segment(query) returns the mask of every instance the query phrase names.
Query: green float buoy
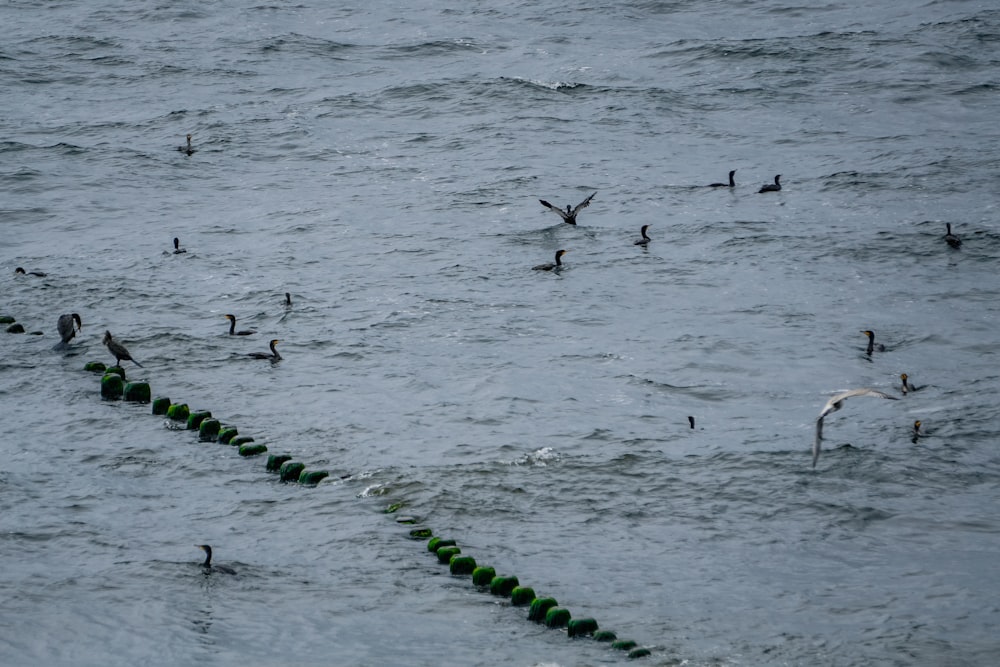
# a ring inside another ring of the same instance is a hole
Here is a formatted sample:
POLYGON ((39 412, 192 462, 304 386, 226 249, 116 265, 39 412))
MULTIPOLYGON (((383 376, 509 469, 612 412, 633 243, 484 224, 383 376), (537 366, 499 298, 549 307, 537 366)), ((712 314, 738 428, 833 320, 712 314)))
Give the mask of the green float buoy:
POLYGON ((12 324, 17 320, 13 317, 8 315, 2 315, 0 318, 0 324, 12 324))
POLYGON ((539 622, 543 622, 549 609, 559 606, 557 602, 553 597, 537 597, 530 603, 528 620, 539 622))
POLYGON ((324 479, 329 476, 329 472, 324 470, 314 471, 303 470, 300 474, 298 481, 300 484, 311 485, 315 485, 324 479))
POLYGON ((24 333, 25 331, 24 327, 19 323, 14 323, 7 327, 6 332, 12 334, 17 334, 24 333))
POLYGON ((413 539, 423 539, 430 538, 433 534, 431 529, 427 528, 417 528, 409 531, 409 537, 413 539))
POLYGON ((152 415, 166 415, 171 403, 169 398, 163 397, 158 397, 152 401, 152 415))
POLYGON ((602 642, 612 642, 618 638, 615 632, 608 630, 598 630, 593 637, 595 641, 602 642))
POLYGON ((145 382, 130 382, 125 385, 124 390, 124 400, 132 402, 145 403, 149 403, 151 399, 151 390, 149 384, 145 382))
POLYGON ((205 442, 210 442, 215 441, 221 428, 221 424, 218 419, 210 418, 205 418, 200 424, 198 428, 199 432, 199 440, 205 442))
POLYGON ((649 656, 651 653, 649 649, 643 647, 639 647, 633 649, 629 651, 628 656, 631 659, 649 656))
POLYGON ((87 362, 84 367, 85 371, 100 373, 104 373, 107 369, 106 365, 102 362, 87 362))
POLYGON ((228 444, 231 446, 237 446, 237 447, 254 442, 254 438, 250 436, 237 436, 232 438, 231 438, 228 444))
POLYGON ((571 619, 567 625, 568 636, 572 637, 592 635, 598 630, 598 624, 596 620, 592 618, 571 619))
POLYGON ((247 457, 259 455, 267 452, 267 446, 261 443, 251 443, 249 444, 241 445, 238 450, 239 456, 247 457))
POLYGON ((446 546, 438 549, 436 553, 438 558, 439 563, 448 564, 452 557, 461 553, 461 549, 456 546, 446 546))
POLYGON ((206 410, 197 410, 199 411, 190 412, 186 421, 188 431, 189 430, 195 430, 199 429, 202 422, 207 419, 210 419, 212 416, 211 412, 206 410))
POLYGON ((544 622, 547 627, 554 628, 561 628, 566 626, 571 620, 571 615, 568 609, 560 607, 552 607, 546 612, 544 622))
POLYGON ((449 561, 449 566, 450 574, 455 575, 470 575, 476 568, 476 563, 474 558, 470 556, 454 555, 449 561))
POLYGON ((113 373, 119 375, 122 380, 126 380, 125 372, 123 368, 119 366, 113 366, 105 369, 105 374, 113 373))
POLYGON ((297 481, 300 474, 305 468, 305 464, 300 462, 292 461, 287 461, 282 464, 279 470, 280 478, 281 482, 297 481))
POLYGON ((490 583, 490 593, 494 595, 505 597, 509 597, 511 593, 519 584, 518 578, 512 575, 510 576, 495 576, 490 583))
POLYGON ((236 427, 223 427, 218 434, 218 442, 225 444, 230 444, 231 440, 239 433, 236 427))
POLYGON ((521 606, 530 605, 532 601, 536 598, 535 592, 532 587, 522 586, 518 586, 511 590, 511 604, 514 606, 521 606))
POLYGON ((612 648, 618 650, 623 650, 627 651, 636 648, 637 644, 634 640, 625 640, 614 640, 612 643, 612 648))
POLYGON ((452 539, 446 539, 439 537, 434 537, 429 540, 427 547, 428 551, 435 552, 441 547, 452 546, 456 546, 456 541, 452 539))
POLYGON ((181 422, 186 422, 190 414, 187 404, 180 403, 182 404, 173 404, 169 406, 166 414, 169 419, 181 422))
POLYGON ((101 394, 104 399, 119 399, 123 396, 124 386, 122 378, 115 374, 107 374, 102 377, 101 384, 101 394))
POLYGON ((400 502, 396 503, 393 503, 387 506, 383 513, 389 514, 396 512, 404 506, 404 504, 400 502))
POLYGON ((418 519, 415 517, 404 515, 400 515, 395 519, 397 523, 402 524, 406 524, 410 525, 418 523, 418 519))
POLYGON ((278 472, 284 463, 292 459, 291 455, 283 454, 271 454, 268 458, 266 466, 266 470, 269 472, 278 472))
POLYGON ((481 566, 476 568, 475 568, 472 574, 472 580, 474 585, 484 587, 489 586, 491 581, 496 575, 495 568, 488 566, 481 566))

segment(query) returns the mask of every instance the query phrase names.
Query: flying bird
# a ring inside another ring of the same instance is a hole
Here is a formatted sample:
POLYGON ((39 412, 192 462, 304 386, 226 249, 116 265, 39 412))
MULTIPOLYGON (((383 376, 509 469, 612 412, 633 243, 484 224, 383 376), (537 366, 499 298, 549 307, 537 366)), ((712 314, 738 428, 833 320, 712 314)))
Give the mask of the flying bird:
POLYGON ((823 429, 823 421, 826 416, 831 413, 840 410, 847 399, 856 396, 870 396, 893 400, 897 400, 897 397, 888 394, 871 388, 860 388, 846 391, 833 396, 826 403, 818 417, 816 423, 816 428, 815 439, 812 451, 813 455, 812 466, 814 469, 820 454, 823 429))
POLYGON ((584 208, 588 206, 593 198, 596 194, 596 191, 575 207, 571 208, 568 204, 565 211, 544 200, 539 200, 542 205, 556 213, 568 224, 575 225, 577 214, 584 208))

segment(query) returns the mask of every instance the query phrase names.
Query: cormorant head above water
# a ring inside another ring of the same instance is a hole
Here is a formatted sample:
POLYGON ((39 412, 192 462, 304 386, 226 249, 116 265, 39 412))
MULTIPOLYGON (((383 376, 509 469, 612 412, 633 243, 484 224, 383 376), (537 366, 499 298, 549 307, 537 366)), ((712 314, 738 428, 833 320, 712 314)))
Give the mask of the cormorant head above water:
POLYGON ((205 544, 207 545, 194 545, 203 550, 206 554, 205 560, 201 566, 207 570, 229 574, 236 574, 236 571, 229 567, 224 565, 212 565, 212 546, 205 544))
POLYGON ((770 192, 781 191, 781 186, 780 182, 781 174, 774 176, 774 184, 767 184, 763 186, 759 189, 758 193, 770 192))
POLYGON ((882 352, 886 349, 884 345, 875 343, 875 335, 873 331, 869 330, 864 330, 860 332, 868 337, 868 345, 866 350, 866 354, 871 355, 874 351, 878 351, 882 352))
POLYGON ((634 245, 647 246, 651 240, 648 236, 646 232, 650 225, 646 224, 641 227, 641 234, 642 238, 634 242, 634 245))
POLYGON ((724 183, 718 182, 709 184, 709 187, 735 187, 734 176, 736 169, 729 171, 728 177, 729 181, 728 183, 724 183))
POLYGON ((289 292, 285 292, 285 300, 284 305, 287 307, 291 307, 292 303, 289 292))
POLYGON ((177 150, 184 153, 189 156, 193 154, 198 149, 194 149, 192 145, 192 134, 186 134, 186 145, 178 146, 177 150))
POLYGON ((271 354, 256 352, 247 354, 252 358, 259 359, 267 359, 273 361, 278 361, 282 359, 281 355, 276 351, 276 344, 281 341, 277 339, 274 339, 269 342, 269 347, 271 351, 271 354))
POLYGON ((944 238, 950 247, 958 249, 962 245, 962 241, 958 237, 952 233, 951 227, 951 223, 946 223, 946 234, 944 238))
POLYGON ((589 205, 596 193, 596 191, 575 207, 567 205, 565 212, 559 208, 544 200, 539 200, 542 205, 556 213, 562 218, 565 223, 576 225, 576 217, 581 210, 589 205))
POLYGON ((555 262, 542 264, 532 267, 533 270, 548 271, 556 270, 562 266, 561 258, 568 250, 559 249, 555 254, 555 262))
POLYGON ((229 335, 235 335, 242 336, 255 334, 257 332, 254 330, 245 330, 237 331, 235 330, 236 322, 236 317, 231 314, 226 314, 224 317, 230 321, 229 335))
POLYGON ((179 238, 174 237, 173 241, 174 249, 173 254, 178 254, 187 253, 186 249, 180 248, 179 245, 179 238))

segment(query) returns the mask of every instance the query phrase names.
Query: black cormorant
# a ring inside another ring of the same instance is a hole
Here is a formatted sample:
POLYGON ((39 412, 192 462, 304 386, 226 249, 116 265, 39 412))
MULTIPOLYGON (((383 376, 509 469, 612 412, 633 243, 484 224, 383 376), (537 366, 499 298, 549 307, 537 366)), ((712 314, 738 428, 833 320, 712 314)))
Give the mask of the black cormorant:
POLYGON ((282 359, 281 355, 277 351, 275 347, 280 341, 277 339, 272 339, 269 343, 271 354, 258 352, 250 353, 247 355, 256 359, 267 359, 273 361, 277 361, 282 359))
POLYGON ((177 150, 184 153, 189 156, 193 154, 196 150, 192 145, 192 134, 186 134, 186 145, 178 146, 177 150))
POLYGON ((133 359, 129 352, 124 346, 113 340, 110 331, 106 331, 103 342, 108 348, 112 355, 116 356, 116 364, 120 365, 121 360, 131 360, 136 366, 143 367, 140 363, 133 359))
POLYGON ((735 187, 734 176, 736 169, 729 171, 729 183, 724 183, 718 182, 709 184, 709 187, 735 187))
POLYGON ((15 274, 19 274, 28 275, 39 277, 46 277, 47 275, 46 273, 38 271, 33 271, 27 272, 21 267, 17 267, 15 270, 15 274))
POLYGON ((77 331, 82 329, 82 323, 79 314, 74 313, 72 314, 64 314, 59 317, 57 323, 57 329, 61 338, 61 342, 65 344, 75 337, 77 331))
POLYGON ((184 249, 179 247, 179 239, 175 236, 173 240, 174 249, 173 254, 182 254, 188 252, 184 249))
POLYGON ((231 314, 226 314, 224 317, 230 321, 229 335, 235 335, 242 336, 255 334, 257 332, 254 330, 245 330, 237 331, 235 330, 236 322, 236 317, 231 314))
POLYGON ((195 545, 206 553, 205 561, 202 563, 202 567, 207 571, 219 572, 227 574, 235 575, 236 571, 228 566, 222 565, 213 565, 211 561, 212 559, 212 547, 209 545, 195 545))
POLYGON ((781 174, 774 176, 774 184, 767 184, 761 187, 758 192, 759 193, 778 191, 782 190, 780 183, 781 174))
POLYGON ((958 248, 962 245, 962 241, 958 237, 952 233, 951 228, 951 223, 946 223, 946 234, 944 238, 950 247, 954 248, 958 248))
POLYGON ((588 206, 593 198, 596 194, 596 191, 575 207, 571 208, 569 204, 564 211, 544 200, 539 200, 542 205, 560 215, 564 222, 574 225, 576 224, 576 218, 580 210, 588 206))
POLYGON ((875 351, 883 352, 887 348, 882 344, 877 344, 874 342, 875 338, 874 332, 870 330, 865 330, 860 332, 868 337, 868 345, 866 351, 866 355, 871 355, 875 351))
POLYGON ((555 254, 555 262, 542 264, 532 267, 533 270, 548 271, 556 270, 562 266, 561 258, 568 250, 559 249, 555 254))
POLYGON ((634 245, 647 246, 651 239, 648 236, 646 232, 650 225, 646 224, 641 227, 641 234, 642 238, 634 242, 634 245))

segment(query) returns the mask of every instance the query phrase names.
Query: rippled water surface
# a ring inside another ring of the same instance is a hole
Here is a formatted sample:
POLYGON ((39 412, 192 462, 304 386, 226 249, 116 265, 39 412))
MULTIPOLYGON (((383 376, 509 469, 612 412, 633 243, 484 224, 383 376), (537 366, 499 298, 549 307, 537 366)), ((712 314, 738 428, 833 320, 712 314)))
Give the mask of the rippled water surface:
POLYGON ((650 665, 983 665, 996 661, 1000 612, 998 265, 1000 11, 985 2, 931 2, 872 9, 863 3, 699 2, 324 4, 128 3, 7 3, 1 8, 0 101, 0 313, 16 317, 28 334, 0 334, 0 454, 0 665, 586 665, 622 663, 625 653, 525 621, 525 612, 450 575, 395 518, 410 515, 472 556, 651 650, 650 665), (268 446, 332 475, 316 488, 278 483, 263 462, 174 428, 143 405, 103 401, 86 361, 112 359, 100 341, 109 329, 144 366, 125 369, 160 395, 204 409, 268 446), (825 420, 824 450, 814 471, 810 465, 816 415, 834 392, 869 385, 901 400, 852 399, 825 420), (58 314, 79 312, 84 328, 68 350, 54 350, 58 314), (597 194, 572 227, 538 203, 573 204, 597 194), (200 543, 239 573, 202 572, 200 543), (277 338, 281 363, 249 359, 277 338), (567 249, 559 272, 530 270, 567 249), (227 336, 227 312, 254 335, 227 336), (898 376, 905 372, 922 390, 903 397, 898 376), (887 349, 865 355, 865 328, 887 349), (957 251, 943 241, 947 222, 964 243, 957 251), (709 189, 733 168, 737 186, 709 189), (781 173, 781 192, 756 193, 781 173), (177 151, 190 132, 196 153, 177 151), (633 245, 647 223, 652 242, 633 245))

